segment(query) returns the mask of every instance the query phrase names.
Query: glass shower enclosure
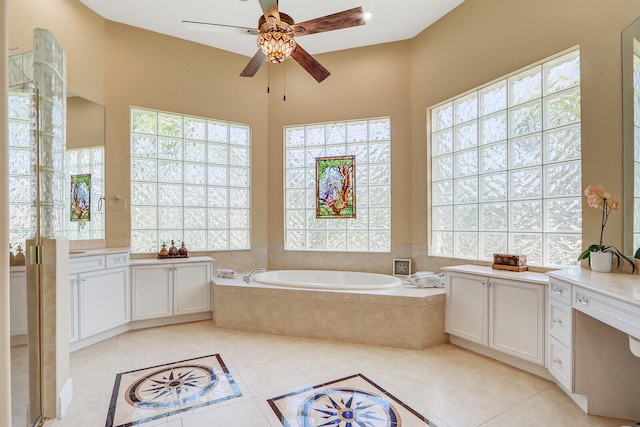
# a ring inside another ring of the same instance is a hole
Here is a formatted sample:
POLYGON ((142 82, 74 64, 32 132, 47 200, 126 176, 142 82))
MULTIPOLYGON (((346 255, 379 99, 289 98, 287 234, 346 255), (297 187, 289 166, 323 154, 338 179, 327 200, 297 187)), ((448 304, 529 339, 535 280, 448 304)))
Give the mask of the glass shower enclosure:
MULTIPOLYGON (((14 249, 21 245, 26 255, 25 266, 12 266, 12 271, 25 271, 26 283, 11 283, 12 291, 14 286, 25 286, 27 289, 17 289, 11 301, 11 313, 26 312, 26 337, 12 336, 12 425, 40 425, 45 418, 55 418, 58 413, 60 366, 65 364, 56 356, 56 335, 65 331, 58 329, 56 294, 56 284, 48 283, 43 277, 51 277, 51 267, 47 267, 47 256, 56 258, 57 254, 41 250, 48 240, 64 237, 64 164, 66 133, 66 56, 52 32, 37 28, 34 32, 34 51, 9 57, 8 121, 9 125, 9 194, 10 242, 14 249), (55 390, 55 396, 48 395, 55 390)), ((68 353, 65 360, 68 366, 68 353)))

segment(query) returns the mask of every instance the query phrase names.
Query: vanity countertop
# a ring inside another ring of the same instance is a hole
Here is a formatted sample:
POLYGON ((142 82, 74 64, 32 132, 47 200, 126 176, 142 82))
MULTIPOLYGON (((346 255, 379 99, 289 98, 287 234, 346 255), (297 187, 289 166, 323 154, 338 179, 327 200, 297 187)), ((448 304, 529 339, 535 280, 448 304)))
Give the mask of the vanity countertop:
POLYGON ((127 247, 106 247, 102 248, 82 249, 69 249, 69 258, 76 258, 89 256, 102 255, 107 255, 117 253, 129 252, 131 248, 127 247))
POLYGON ((548 282, 548 278, 544 273, 529 271, 515 272, 511 271, 494 269, 488 266, 472 265, 460 265, 443 267, 442 270, 463 273, 488 276, 498 278, 535 283, 546 285, 548 282))
POLYGON ((169 258, 158 259, 157 257, 153 258, 139 258, 130 260, 129 264, 133 266, 140 265, 152 265, 173 264, 178 263, 201 262, 213 262, 216 260, 209 256, 190 256, 185 258, 181 257, 169 258))
POLYGON ((606 273, 594 272, 587 268, 576 267, 567 269, 547 272, 550 277, 560 279, 582 287, 588 290, 599 293, 636 306, 640 308, 640 275, 635 274, 615 273, 606 273))

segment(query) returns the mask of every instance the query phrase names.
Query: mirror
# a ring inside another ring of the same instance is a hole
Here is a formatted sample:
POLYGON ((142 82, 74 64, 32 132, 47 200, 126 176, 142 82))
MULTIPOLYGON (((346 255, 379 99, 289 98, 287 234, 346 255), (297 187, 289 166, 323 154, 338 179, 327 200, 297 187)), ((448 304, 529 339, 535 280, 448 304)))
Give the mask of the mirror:
POLYGON ((105 204, 104 196, 105 192, 104 157, 104 106, 70 93, 67 98, 67 150, 65 160, 66 177, 65 182, 65 236, 70 240, 80 240, 105 239, 105 204), (72 182, 72 176, 85 176, 90 174, 90 181, 82 183, 82 191, 78 192, 77 178, 75 186, 72 182))

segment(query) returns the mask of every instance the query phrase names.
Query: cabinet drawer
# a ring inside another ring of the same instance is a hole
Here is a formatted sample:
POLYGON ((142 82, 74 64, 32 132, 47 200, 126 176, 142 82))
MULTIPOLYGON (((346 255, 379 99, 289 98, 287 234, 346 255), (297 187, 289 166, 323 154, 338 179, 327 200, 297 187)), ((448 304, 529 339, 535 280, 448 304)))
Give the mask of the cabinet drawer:
POLYGON ((548 326, 550 335, 558 340, 571 349, 572 347, 571 339, 572 335, 572 310, 570 306, 557 301, 553 299, 549 299, 549 321, 548 326))
POLYGON ((574 285, 573 296, 573 308, 580 311, 617 329, 637 338, 640 337, 640 307, 594 292, 575 286, 574 285))
POLYGON ((573 392, 573 351, 553 337, 549 337, 549 371, 567 391, 573 392))
POLYGON ((129 253, 118 253, 116 254, 112 254, 106 255, 106 268, 112 268, 123 267, 128 265, 129 257, 129 253))
POLYGON ((86 272, 105 269, 105 255, 93 255, 89 256, 70 258, 69 263, 69 273, 77 273, 86 272))
POLYGON ((549 293, 550 299, 554 298, 564 302, 570 305, 571 303, 571 288, 570 284, 556 280, 551 277, 549 285, 549 293))

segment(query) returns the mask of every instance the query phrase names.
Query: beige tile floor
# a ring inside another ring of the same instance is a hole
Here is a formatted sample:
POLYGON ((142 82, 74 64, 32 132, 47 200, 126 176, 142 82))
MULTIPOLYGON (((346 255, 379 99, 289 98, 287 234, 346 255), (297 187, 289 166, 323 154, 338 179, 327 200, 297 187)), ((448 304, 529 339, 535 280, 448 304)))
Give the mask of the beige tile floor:
POLYGON ((218 329, 211 321, 205 321, 129 332, 71 354, 71 373, 74 385, 74 399, 65 417, 55 423, 55 427, 81 427, 104 426, 115 377, 117 373, 216 353, 220 354, 243 393, 242 397, 147 423, 142 426, 185 427, 218 426, 233 427, 282 427, 266 399, 346 376, 361 373, 440 426, 620 426, 624 421, 586 415, 553 383, 450 344, 419 351, 278 336, 218 329))

